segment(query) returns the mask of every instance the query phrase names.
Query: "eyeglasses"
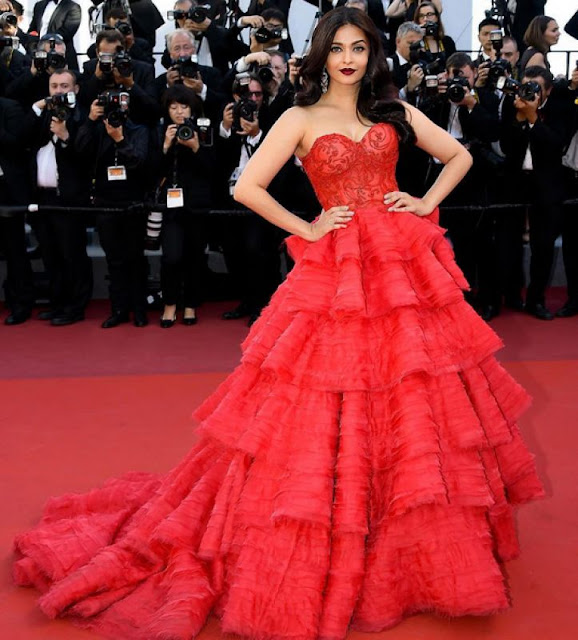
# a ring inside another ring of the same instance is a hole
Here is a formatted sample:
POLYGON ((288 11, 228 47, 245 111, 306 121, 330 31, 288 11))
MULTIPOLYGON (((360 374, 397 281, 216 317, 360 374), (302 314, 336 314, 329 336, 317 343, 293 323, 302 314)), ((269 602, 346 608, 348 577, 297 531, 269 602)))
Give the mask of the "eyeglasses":
POLYGON ((249 91, 246 93, 250 96, 259 97, 263 96, 263 91, 249 91))
POLYGON ((424 18, 428 19, 436 16, 437 14, 434 12, 429 12, 427 13, 418 15, 418 18, 424 18))

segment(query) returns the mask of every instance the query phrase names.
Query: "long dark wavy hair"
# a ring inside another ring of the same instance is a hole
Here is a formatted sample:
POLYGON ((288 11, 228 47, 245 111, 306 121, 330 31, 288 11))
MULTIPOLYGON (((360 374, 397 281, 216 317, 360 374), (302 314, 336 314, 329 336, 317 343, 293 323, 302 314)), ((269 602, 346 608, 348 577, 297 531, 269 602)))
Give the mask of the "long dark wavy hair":
POLYGON ((364 12, 354 8, 341 7, 328 12, 320 21, 312 36, 311 47, 303 62, 300 71, 302 89, 296 95, 295 102, 296 106, 309 106, 314 104, 322 97, 321 84, 321 77, 337 30, 346 25, 352 25, 363 31, 369 45, 369 57, 366 72, 362 80, 357 100, 357 116, 375 123, 384 122, 392 124, 395 128, 401 143, 415 143, 415 133, 406 118, 404 107, 397 100, 397 90, 392 80, 382 47, 378 32, 373 22, 364 12))

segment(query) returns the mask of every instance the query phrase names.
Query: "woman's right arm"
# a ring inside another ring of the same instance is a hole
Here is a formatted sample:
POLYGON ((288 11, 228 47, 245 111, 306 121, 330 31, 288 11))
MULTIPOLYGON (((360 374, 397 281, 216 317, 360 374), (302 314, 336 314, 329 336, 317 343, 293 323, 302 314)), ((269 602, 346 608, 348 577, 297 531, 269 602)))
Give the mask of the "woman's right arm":
POLYGON ((290 233, 309 241, 316 241, 329 232, 346 226, 353 214, 346 206, 334 207, 322 213, 316 223, 309 223, 288 211, 267 192, 267 188, 277 173, 293 155, 302 141, 307 129, 308 122, 307 117, 301 108, 293 107, 284 113, 277 121, 245 167, 235 187, 234 199, 272 223, 290 233))
POLYGON ((539 66, 545 68, 547 68, 545 57, 543 53, 538 51, 530 57, 526 63, 525 68, 532 66, 539 66))

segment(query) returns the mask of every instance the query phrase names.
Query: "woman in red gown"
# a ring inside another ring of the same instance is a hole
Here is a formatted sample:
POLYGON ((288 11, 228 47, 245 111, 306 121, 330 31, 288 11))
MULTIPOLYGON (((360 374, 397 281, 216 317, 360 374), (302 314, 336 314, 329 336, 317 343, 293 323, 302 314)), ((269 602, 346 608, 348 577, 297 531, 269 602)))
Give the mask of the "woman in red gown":
POLYGON ((15 580, 43 591, 39 605, 48 616, 67 616, 80 625, 121 640, 191 640, 212 612, 219 617, 224 631, 254 638, 342 639, 350 628, 375 632, 397 624, 407 615, 426 610, 452 616, 495 613, 510 606, 501 564, 518 553, 512 507, 544 493, 515 421, 528 404, 527 394, 493 358, 501 341, 462 298, 467 285, 435 220, 435 208, 468 170, 471 160, 465 149, 418 112, 394 100, 377 33, 365 14, 353 8, 329 12, 320 22, 302 70, 304 89, 296 106, 280 119, 243 172, 235 197, 293 235, 287 242, 297 263, 245 340, 241 364, 194 414, 200 422, 200 441, 179 465, 163 477, 131 473, 85 495, 69 495, 49 501, 38 527, 16 538, 15 580), (295 153, 301 158, 325 211, 310 225, 284 209, 265 192, 275 172, 295 153), (447 165, 423 201, 396 190, 395 169, 399 139, 414 141, 447 165))

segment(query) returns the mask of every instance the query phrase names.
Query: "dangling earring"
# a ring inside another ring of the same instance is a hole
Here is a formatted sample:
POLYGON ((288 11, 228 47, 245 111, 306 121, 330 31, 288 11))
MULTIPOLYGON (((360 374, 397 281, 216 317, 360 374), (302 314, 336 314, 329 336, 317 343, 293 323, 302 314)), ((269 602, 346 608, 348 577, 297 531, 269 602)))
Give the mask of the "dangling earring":
POLYGON ((325 67, 322 72, 320 81, 321 89, 322 93, 326 93, 328 89, 329 83, 329 76, 327 71, 325 67))

